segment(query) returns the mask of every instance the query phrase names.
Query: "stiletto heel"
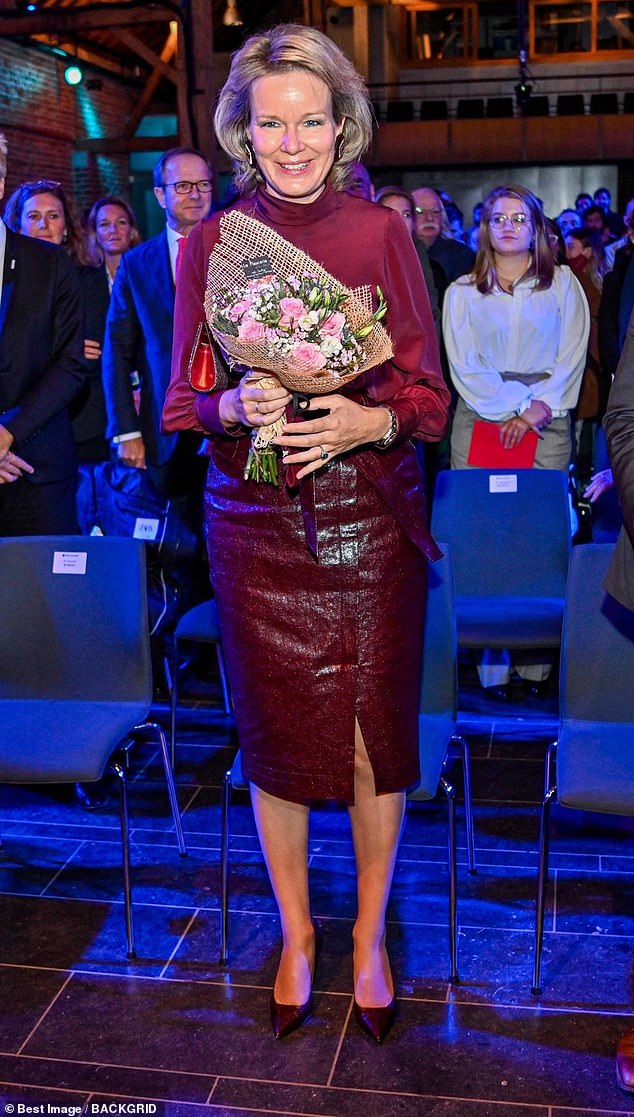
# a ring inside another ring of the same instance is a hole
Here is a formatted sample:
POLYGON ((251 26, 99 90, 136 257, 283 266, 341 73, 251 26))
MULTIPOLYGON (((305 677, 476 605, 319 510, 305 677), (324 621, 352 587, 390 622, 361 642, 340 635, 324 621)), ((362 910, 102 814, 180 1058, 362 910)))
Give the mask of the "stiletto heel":
MULTIPOLYGON (((353 1008, 355 1019, 362 1030, 374 1040, 377 1044, 381 1044, 387 1035, 393 1024, 397 1013, 397 1001, 394 993, 391 999, 385 1006, 363 1006, 357 1001, 355 992, 353 1008)), ((387 960, 387 953, 383 942, 383 949, 387 960)), ((389 970, 389 958, 387 962, 389 970)))
MULTIPOLYGON (((278 1003, 272 991, 270 1006, 271 1022, 274 1035, 277 1040, 282 1039, 301 1026, 310 1016, 313 1010, 313 998, 312 989, 305 1002, 300 1005, 278 1003)), ((323 937, 320 928, 314 923, 315 944, 314 959, 311 975, 311 987, 314 981, 315 972, 323 941, 323 937)))
POLYGON ((395 1021, 397 1006, 396 996, 387 1005, 380 1007, 363 1007, 354 999, 354 1016, 361 1029, 367 1033, 377 1044, 381 1044, 395 1021))

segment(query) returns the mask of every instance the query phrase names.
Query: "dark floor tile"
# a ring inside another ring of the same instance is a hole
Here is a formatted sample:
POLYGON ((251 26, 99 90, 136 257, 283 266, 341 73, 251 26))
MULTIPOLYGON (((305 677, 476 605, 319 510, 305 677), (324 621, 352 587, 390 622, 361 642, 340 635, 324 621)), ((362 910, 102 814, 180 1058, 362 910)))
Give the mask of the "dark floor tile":
POLYGON ((67 973, 52 970, 28 968, 20 965, 10 966, 0 965, 0 1050, 9 1053, 16 1053, 42 1017, 69 977, 67 973))
MULTIPOLYGON (((218 856, 210 857, 207 851, 191 849, 187 857, 180 857, 177 846, 170 841, 154 845, 140 845, 133 841, 131 852, 134 902, 141 904, 165 904, 171 906, 182 906, 188 910, 201 906, 218 906, 220 885, 218 856)), ((78 899, 114 900, 118 902, 123 901, 123 884, 120 847, 99 842, 86 842, 77 850, 49 888, 48 895, 78 899)))
POLYGON ((494 1004, 516 1004, 531 1008, 573 1008, 583 1011, 628 1012, 634 1001, 631 972, 634 939, 599 938, 589 935, 545 934, 542 960, 542 995, 538 1000, 531 994, 533 963, 533 932, 476 928, 462 925, 459 934, 459 970, 461 982, 451 993, 456 1000, 494 1004))
POLYGON ((168 1069, 180 1074, 231 1075, 272 1080, 327 1082, 350 999, 326 994, 318 995, 314 1019, 282 1045, 274 1039, 269 1022, 269 989, 247 989, 228 985, 146 979, 102 977, 83 974, 74 976, 25 1047, 25 1053, 47 1059, 64 1058, 70 1049, 78 1061, 144 1068, 153 1071, 168 1069))
POLYGON ((43 1106, 42 1110, 21 1110, 22 1113, 34 1112, 44 1114, 55 1112, 51 1107, 58 1106, 64 1106, 62 1112, 73 1117, 80 1117, 90 1094, 85 1091, 75 1091, 60 1090, 50 1087, 13 1086, 0 1083, 0 1103, 3 1107, 2 1112, 7 1113, 18 1112, 17 1105, 43 1106), (12 1106, 17 1107, 12 1110, 6 1106, 12 1106))
POLYGON ((536 759, 530 759, 490 756, 486 758, 475 758, 472 762, 472 788, 474 801, 491 803, 541 803, 543 790, 543 763, 536 759))
MULTIPOLYGON (((590 873, 580 876, 567 870, 559 870, 556 874, 555 913, 557 931, 595 935, 634 936, 634 887, 624 883, 620 876, 590 873)), ((552 910, 553 890, 552 886, 548 891, 550 910, 552 910)))
POLYGON ((39 966, 62 970, 81 970, 125 974, 139 974, 158 977, 193 917, 191 912, 165 906, 134 905, 133 913, 135 934, 136 959, 128 959, 123 905, 65 899, 0 896, 0 918, 3 930, 0 940, 0 963, 7 965, 39 966))
MULTIPOLYGON (((491 1105, 487 1102, 473 1102, 466 1099, 457 1099, 407 1096, 405 1092, 364 1089, 334 1089, 251 1082, 242 1082, 221 1078, 214 1092, 213 1101, 222 1100, 229 1106, 250 1105, 250 1111, 270 1113, 272 1106, 283 1107, 285 1113, 309 1117, 382 1117, 476 1117, 511 1117, 503 1112, 499 1105, 491 1105)), ((513 1117, 545 1117, 544 1108, 519 1106, 512 1109, 513 1117)))
POLYGON ((628 1022, 622 1017, 585 1013, 581 1014, 458 1004, 443 1005, 419 1001, 402 1001, 399 1018, 388 1041, 378 1050, 351 1025, 334 1076, 333 1085, 445 1097, 452 1096, 493 1101, 510 1104, 571 1106, 627 1112, 631 1100, 615 1085, 614 1054, 618 1038, 628 1022))
MULTIPOLYGON (((29 1086, 45 1090, 64 1090, 132 1099, 145 1098, 162 1100, 205 1103, 215 1084, 217 1078, 200 1071, 189 1074, 157 1068, 151 1069, 136 1065, 115 1066, 107 1061, 83 1062, 69 1056, 74 1042, 64 1055, 50 1059, 35 1057, 0 1054, 0 1080, 6 1093, 29 1086)), ((78 1026, 82 1031, 98 1025, 98 1019, 86 1021, 82 1012, 78 1026)), ((132 1043, 128 1052, 131 1061, 136 1055, 136 1045, 132 1043)))

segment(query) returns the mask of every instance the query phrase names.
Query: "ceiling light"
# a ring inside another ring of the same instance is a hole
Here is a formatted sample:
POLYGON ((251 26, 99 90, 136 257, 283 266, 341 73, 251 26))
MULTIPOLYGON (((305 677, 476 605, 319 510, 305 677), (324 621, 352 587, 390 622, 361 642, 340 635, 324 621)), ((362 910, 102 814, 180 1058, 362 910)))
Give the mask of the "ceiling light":
POLYGON ((72 86, 77 86, 83 81, 84 75, 80 66, 74 63, 67 66, 64 72, 64 79, 66 83, 72 86))

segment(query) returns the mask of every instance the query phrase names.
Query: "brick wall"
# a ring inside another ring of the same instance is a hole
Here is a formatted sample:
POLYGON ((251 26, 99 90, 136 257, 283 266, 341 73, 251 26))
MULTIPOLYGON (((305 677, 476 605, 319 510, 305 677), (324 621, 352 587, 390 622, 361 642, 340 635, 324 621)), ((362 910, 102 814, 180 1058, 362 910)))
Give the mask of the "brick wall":
POLYGON ((118 134, 135 101, 136 91, 109 78, 107 74, 101 75, 102 89, 88 89, 85 83, 76 87, 69 87, 62 76, 68 61, 0 38, 0 129, 4 131, 9 145, 8 170, 5 198, 24 180, 51 178, 59 181, 74 196, 79 212, 86 210, 99 195, 108 192, 129 196, 128 156, 122 155, 104 156, 77 150, 77 140, 118 134))

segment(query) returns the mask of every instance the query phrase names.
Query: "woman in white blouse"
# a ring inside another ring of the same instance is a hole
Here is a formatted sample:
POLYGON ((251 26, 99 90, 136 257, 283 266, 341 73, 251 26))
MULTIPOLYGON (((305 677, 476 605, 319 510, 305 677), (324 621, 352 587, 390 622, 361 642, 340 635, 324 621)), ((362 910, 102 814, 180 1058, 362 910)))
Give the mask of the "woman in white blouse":
POLYGON ((567 470, 571 452, 570 413, 576 404, 585 363, 589 326, 589 311, 582 288, 570 269, 556 264, 542 208, 536 197, 520 185, 496 187, 484 201, 478 250, 473 272, 454 281, 446 292, 443 315, 443 331, 452 379, 459 396, 451 437, 451 467, 466 468, 474 423, 477 417, 498 425, 500 442, 507 448, 517 446, 530 429, 540 434, 534 466, 567 470))
MULTIPOLYGON (((537 467, 568 471, 571 455, 571 411, 576 405, 585 364, 590 321, 586 296, 570 268, 558 264, 539 200, 521 185, 495 187, 484 202, 480 227, 479 244, 473 271, 452 283, 446 291, 443 312, 443 332, 452 380, 459 395, 451 433, 451 468, 467 468, 475 421, 479 418, 497 426, 500 444, 509 450, 518 446, 531 429, 539 435, 533 465, 537 467)), ((545 693, 552 666, 543 654, 525 652, 512 664, 508 650, 486 649, 478 669, 481 683, 507 698, 512 669, 523 679, 524 688, 531 694, 545 693)))

